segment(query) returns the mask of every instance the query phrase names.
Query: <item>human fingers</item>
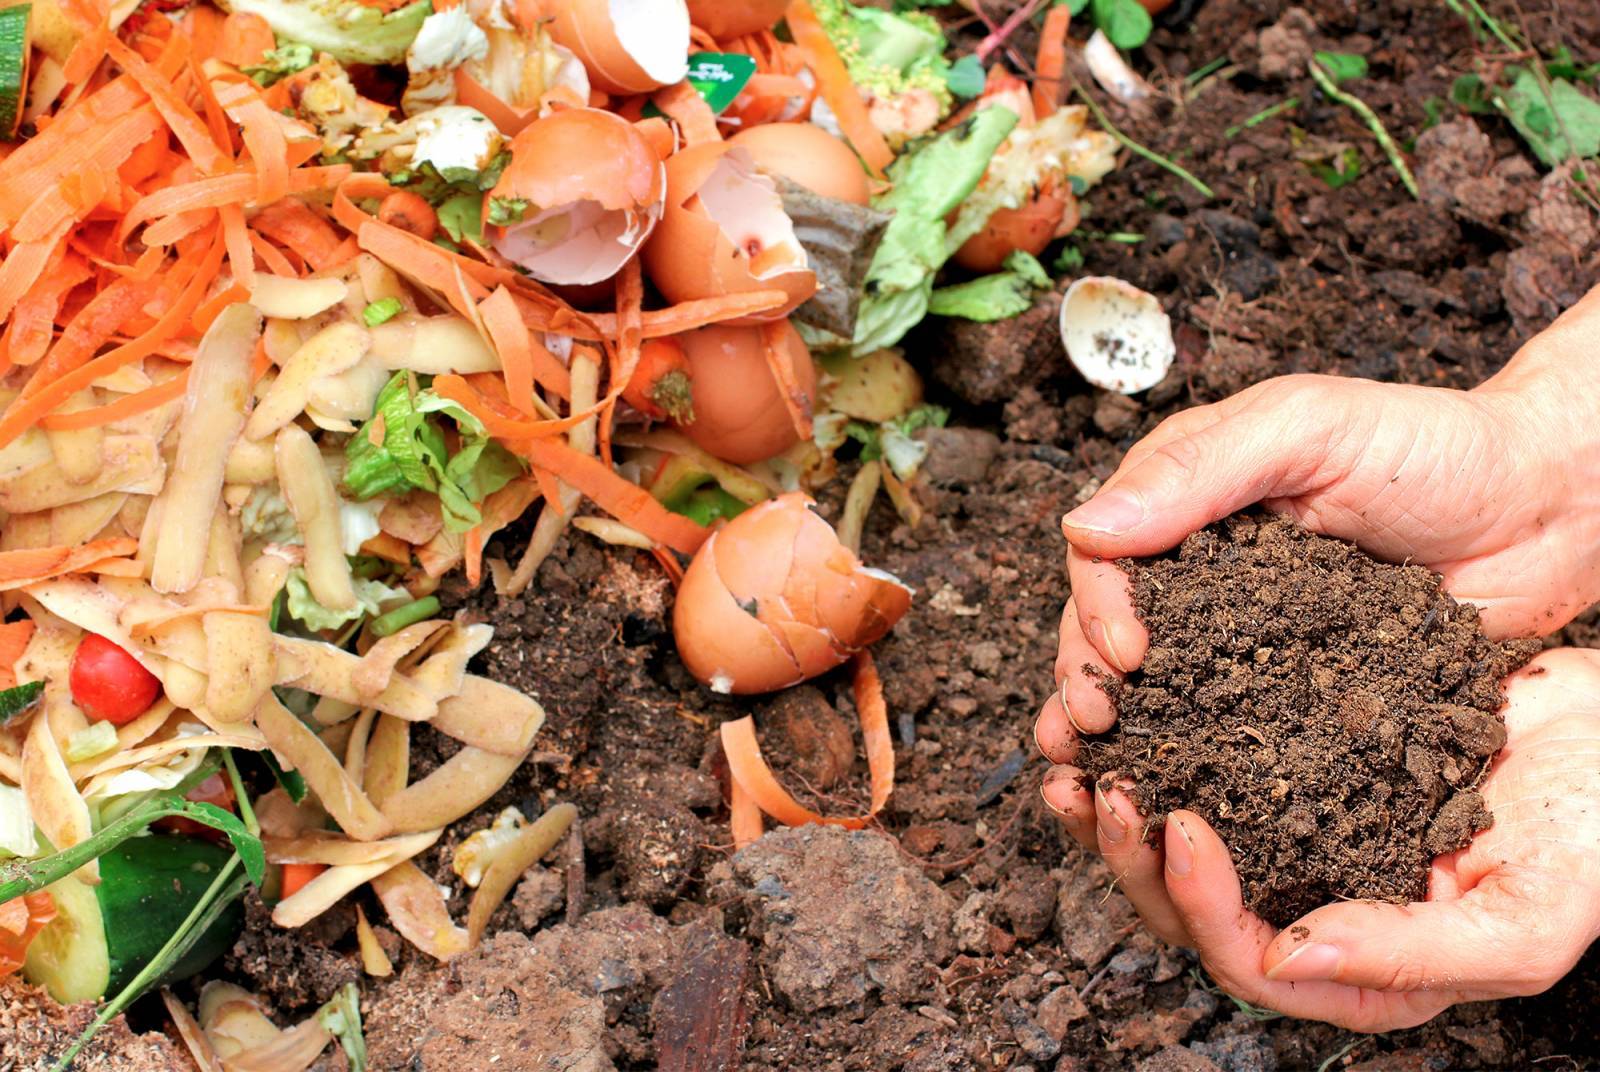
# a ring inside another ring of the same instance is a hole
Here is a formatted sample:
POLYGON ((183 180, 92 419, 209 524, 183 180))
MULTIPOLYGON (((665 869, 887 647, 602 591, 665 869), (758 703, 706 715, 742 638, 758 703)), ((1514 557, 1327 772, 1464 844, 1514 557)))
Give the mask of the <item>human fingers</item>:
POLYGON ((1109 698, 1099 686, 1099 675, 1121 677, 1085 636, 1075 602, 1069 599, 1062 621, 1055 672, 1068 719, 1079 735, 1102 733, 1115 723, 1115 710, 1109 698))
POLYGON ((1530 870, 1493 873, 1457 900, 1394 905, 1369 902, 1346 902, 1317 909, 1276 937, 1265 952, 1262 963, 1267 978, 1290 982, 1333 982, 1384 992, 1441 991, 1484 997, 1524 996, 1542 992, 1571 970, 1595 936, 1587 907, 1568 895, 1567 884, 1530 870))
POLYGON ((1381 993, 1331 982, 1292 982, 1267 978, 1262 967, 1265 951, 1277 936, 1273 928, 1244 908, 1239 880, 1227 850, 1210 826, 1192 812, 1176 811, 1169 814, 1164 837, 1167 888, 1177 912, 1190 933, 1208 972, 1226 991, 1245 1001, 1297 1017, 1321 1020, 1362 1031, 1388 1030, 1420 1024, 1462 998, 1459 994, 1439 992, 1381 993))
POLYGON ((1057 689, 1050 694, 1036 719, 1034 730, 1035 744, 1041 754, 1053 764, 1071 763, 1076 757, 1079 750, 1079 738, 1067 712, 1061 691, 1057 689))
POLYGON ((1149 643, 1148 632, 1134 612, 1130 577, 1115 562, 1086 555, 1069 546, 1068 565, 1071 588, 1084 635, 1111 667, 1123 673, 1133 670, 1141 663, 1149 643))
POLYGON ((1206 525, 1265 498, 1297 495, 1338 478, 1342 473, 1328 471, 1349 464, 1348 451, 1336 449, 1357 424, 1352 407, 1335 404, 1342 391, 1332 379, 1293 376, 1247 392, 1240 402, 1219 411, 1220 419, 1164 440, 1133 464, 1123 466, 1094 497, 1065 516, 1062 528, 1070 544, 1086 554, 1110 558, 1148 555, 1164 551, 1206 525))
POLYGON ((1047 770, 1041 782, 1041 795, 1047 808, 1054 813, 1074 839, 1087 848, 1097 848, 1095 811, 1091 791, 1083 785, 1085 776, 1079 768, 1068 765, 1056 765, 1047 770))
POLYGON ((1096 840, 1101 854, 1114 876, 1116 883, 1150 929, 1165 941, 1178 945, 1192 945, 1192 939, 1178 914, 1165 885, 1163 850, 1146 837, 1148 820, 1140 813, 1128 793, 1128 783, 1118 783, 1113 773, 1109 789, 1104 778, 1095 790, 1096 840))

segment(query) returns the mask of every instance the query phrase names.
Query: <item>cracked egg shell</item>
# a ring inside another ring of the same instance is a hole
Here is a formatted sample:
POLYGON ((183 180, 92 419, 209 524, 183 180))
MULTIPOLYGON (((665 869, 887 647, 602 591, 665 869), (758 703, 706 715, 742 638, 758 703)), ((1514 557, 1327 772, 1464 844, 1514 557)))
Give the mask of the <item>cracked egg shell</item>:
POLYGON ((729 139, 730 143, 747 151, 761 168, 783 176, 815 193, 860 205, 868 205, 870 196, 867 174, 853 151, 840 139, 810 122, 778 122, 761 124, 739 132, 729 139))
POLYGON ((687 0, 691 21, 719 42, 733 38, 770 29, 783 18, 789 0, 687 0))
POLYGON ((868 568, 840 543, 832 527, 815 512, 809 496, 796 492, 756 505, 707 538, 687 570, 674 607, 674 632, 680 656, 693 676, 719 693, 753 694, 792 686, 842 664, 856 652, 881 638, 909 610, 912 590, 884 571, 868 568))
POLYGON ((623 95, 643 93, 684 80, 690 44, 690 20, 685 0, 558 0, 545 6, 553 18, 549 30, 556 41, 576 54, 588 71, 591 85, 608 93, 623 95))
MULTIPOLYGON (((737 464, 747 464, 773 457, 800 441, 768 363, 762 327, 715 325, 675 335, 689 363, 695 419, 680 428, 698 446, 719 458, 737 464)), ((807 347, 792 324, 785 323, 782 336, 799 385, 810 403, 816 396, 816 373, 807 347)))
POLYGON ((817 281, 772 180, 758 170, 748 152, 729 143, 719 142, 686 147, 666 162, 667 194, 662 220, 642 252, 644 266, 656 288, 672 303, 684 302, 758 290, 783 290, 788 297, 782 308, 728 323, 747 324, 781 319, 817 291, 817 281))
POLYGON ((1169 318, 1157 297, 1115 277, 1092 276, 1078 279, 1065 291, 1060 310, 1060 334, 1068 357, 1085 379, 1095 386, 1130 395, 1153 387, 1163 379, 1177 356, 1169 318))
POLYGON ((597 284, 611 277, 642 247, 662 217, 666 186, 664 165, 646 140, 625 119, 604 110, 585 108, 558 110, 528 125, 510 142, 511 162, 485 200, 484 216, 487 220, 492 199, 518 199, 529 202, 521 220, 506 227, 490 227, 491 242, 497 251, 542 282, 564 285, 597 284))

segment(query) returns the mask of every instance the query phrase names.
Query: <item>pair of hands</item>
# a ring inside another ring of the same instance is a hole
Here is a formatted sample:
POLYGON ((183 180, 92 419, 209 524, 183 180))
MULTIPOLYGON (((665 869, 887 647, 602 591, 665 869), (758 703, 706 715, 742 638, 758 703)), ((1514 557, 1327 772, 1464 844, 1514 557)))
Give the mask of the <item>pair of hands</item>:
POLYGON ((1055 691, 1037 717, 1035 740, 1051 763, 1042 796, 1078 841, 1101 852, 1149 927, 1168 942, 1196 947, 1213 979, 1239 998, 1286 1013, 1371 1032, 1417 1025, 1458 1002, 1537 993, 1559 981, 1600 933, 1600 651, 1549 650, 1506 683, 1507 744, 1480 788, 1495 823, 1464 849, 1433 861, 1427 901, 1401 906, 1352 901, 1320 908, 1280 933, 1246 911, 1227 848, 1198 814, 1174 811, 1156 845, 1141 836, 1145 824, 1125 792, 1084 787, 1075 760, 1079 734, 1107 731, 1116 715, 1085 666, 1119 676, 1140 666, 1149 638, 1133 613, 1127 578, 1109 559, 1160 553, 1211 522, 1258 501, 1321 533, 1350 540, 1383 559, 1420 561, 1441 573, 1455 598, 1480 605, 1485 631, 1496 637, 1548 634, 1600 597, 1600 293, 1600 288, 1525 347, 1502 372, 1472 393, 1300 375, 1261 383, 1221 403, 1178 413, 1136 445, 1096 496, 1064 518, 1072 593, 1062 620, 1055 691))

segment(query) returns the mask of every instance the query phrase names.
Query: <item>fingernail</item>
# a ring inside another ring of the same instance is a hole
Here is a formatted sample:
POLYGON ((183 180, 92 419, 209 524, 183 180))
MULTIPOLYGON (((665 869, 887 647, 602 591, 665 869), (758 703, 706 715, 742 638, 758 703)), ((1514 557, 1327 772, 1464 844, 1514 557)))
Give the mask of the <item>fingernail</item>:
POLYGON ((1057 784, 1063 779, 1073 775, 1068 768, 1061 766, 1052 766, 1042 777, 1040 787, 1041 796, 1045 804, 1051 811, 1060 816, 1069 817, 1067 812, 1055 805, 1050 799, 1046 790, 1057 784))
POLYGON ((1343 960, 1342 952, 1336 947, 1319 943, 1310 943, 1295 950, 1265 973, 1268 978, 1277 981, 1300 982, 1323 981, 1331 980, 1337 975, 1343 960))
POLYGON ((1143 498, 1132 491, 1114 489, 1096 496, 1067 514, 1063 520, 1063 526, 1110 535, 1122 535, 1142 523, 1148 514, 1143 498))
POLYGON ((1177 877, 1186 877, 1192 870, 1194 862, 1194 845, 1191 837, 1180 819, 1170 819, 1169 823, 1175 826, 1179 835, 1176 839, 1167 838, 1166 869, 1177 877))
POLYGON ((1096 623, 1099 627, 1105 654, 1115 669, 1124 674, 1129 672, 1128 666, 1118 650, 1113 638, 1113 633, 1106 621, 1097 619, 1096 623))
POLYGON ((1048 773, 1041 783, 1040 788, 1041 798, 1045 806, 1053 813, 1062 818, 1069 818, 1068 813, 1053 804, 1045 791, 1049 784, 1048 773))
POLYGON ((1089 732, 1082 725, 1078 723, 1072 711, 1072 707, 1068 698, 1068 685, 1070 681, 1070 676, 1063 680, 1060 690, 1061 702, 1068 719, 1080 736, 1089 735, 1089 732))
POLYGON ((1103 792, 1097 788, 1095 795, 1095 807, 1100 836, 1106 842, 1112 844, 1120 844, 1127 835, 1127 824, 1118 816, 1103 792))

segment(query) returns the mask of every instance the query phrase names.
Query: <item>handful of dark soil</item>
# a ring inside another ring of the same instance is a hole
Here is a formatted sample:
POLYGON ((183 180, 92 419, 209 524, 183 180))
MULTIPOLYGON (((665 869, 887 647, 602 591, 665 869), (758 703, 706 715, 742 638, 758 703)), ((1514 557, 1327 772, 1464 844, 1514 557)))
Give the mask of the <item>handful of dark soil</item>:
POLYGON ((1174 554, 1128 562, 1137 613, 1150 632, 1151 646, 1142 667, 1123 682, 1103 682, 1119 714, 1112 732, 1087 740, 1079 764, 1095 779, 1111 772, 1134 781, 1133 799, 1158 823, 1176 807, 1193 810, 1209 820, 1232 852, 1248 907, 1277 927, 1337 899, 1422 900, 1430 858, 1462 847, 1492 819, 1475 789, 1504 740, 1501 680, 1541 650, 1538 640, 1491 643, 1481 632, 1476 608, 1457 604, 1425 567, 1382 564, 1347 543, 1314 535, 1286 520, 1250 513, 1227 519, 1187 538, 1174 554))

